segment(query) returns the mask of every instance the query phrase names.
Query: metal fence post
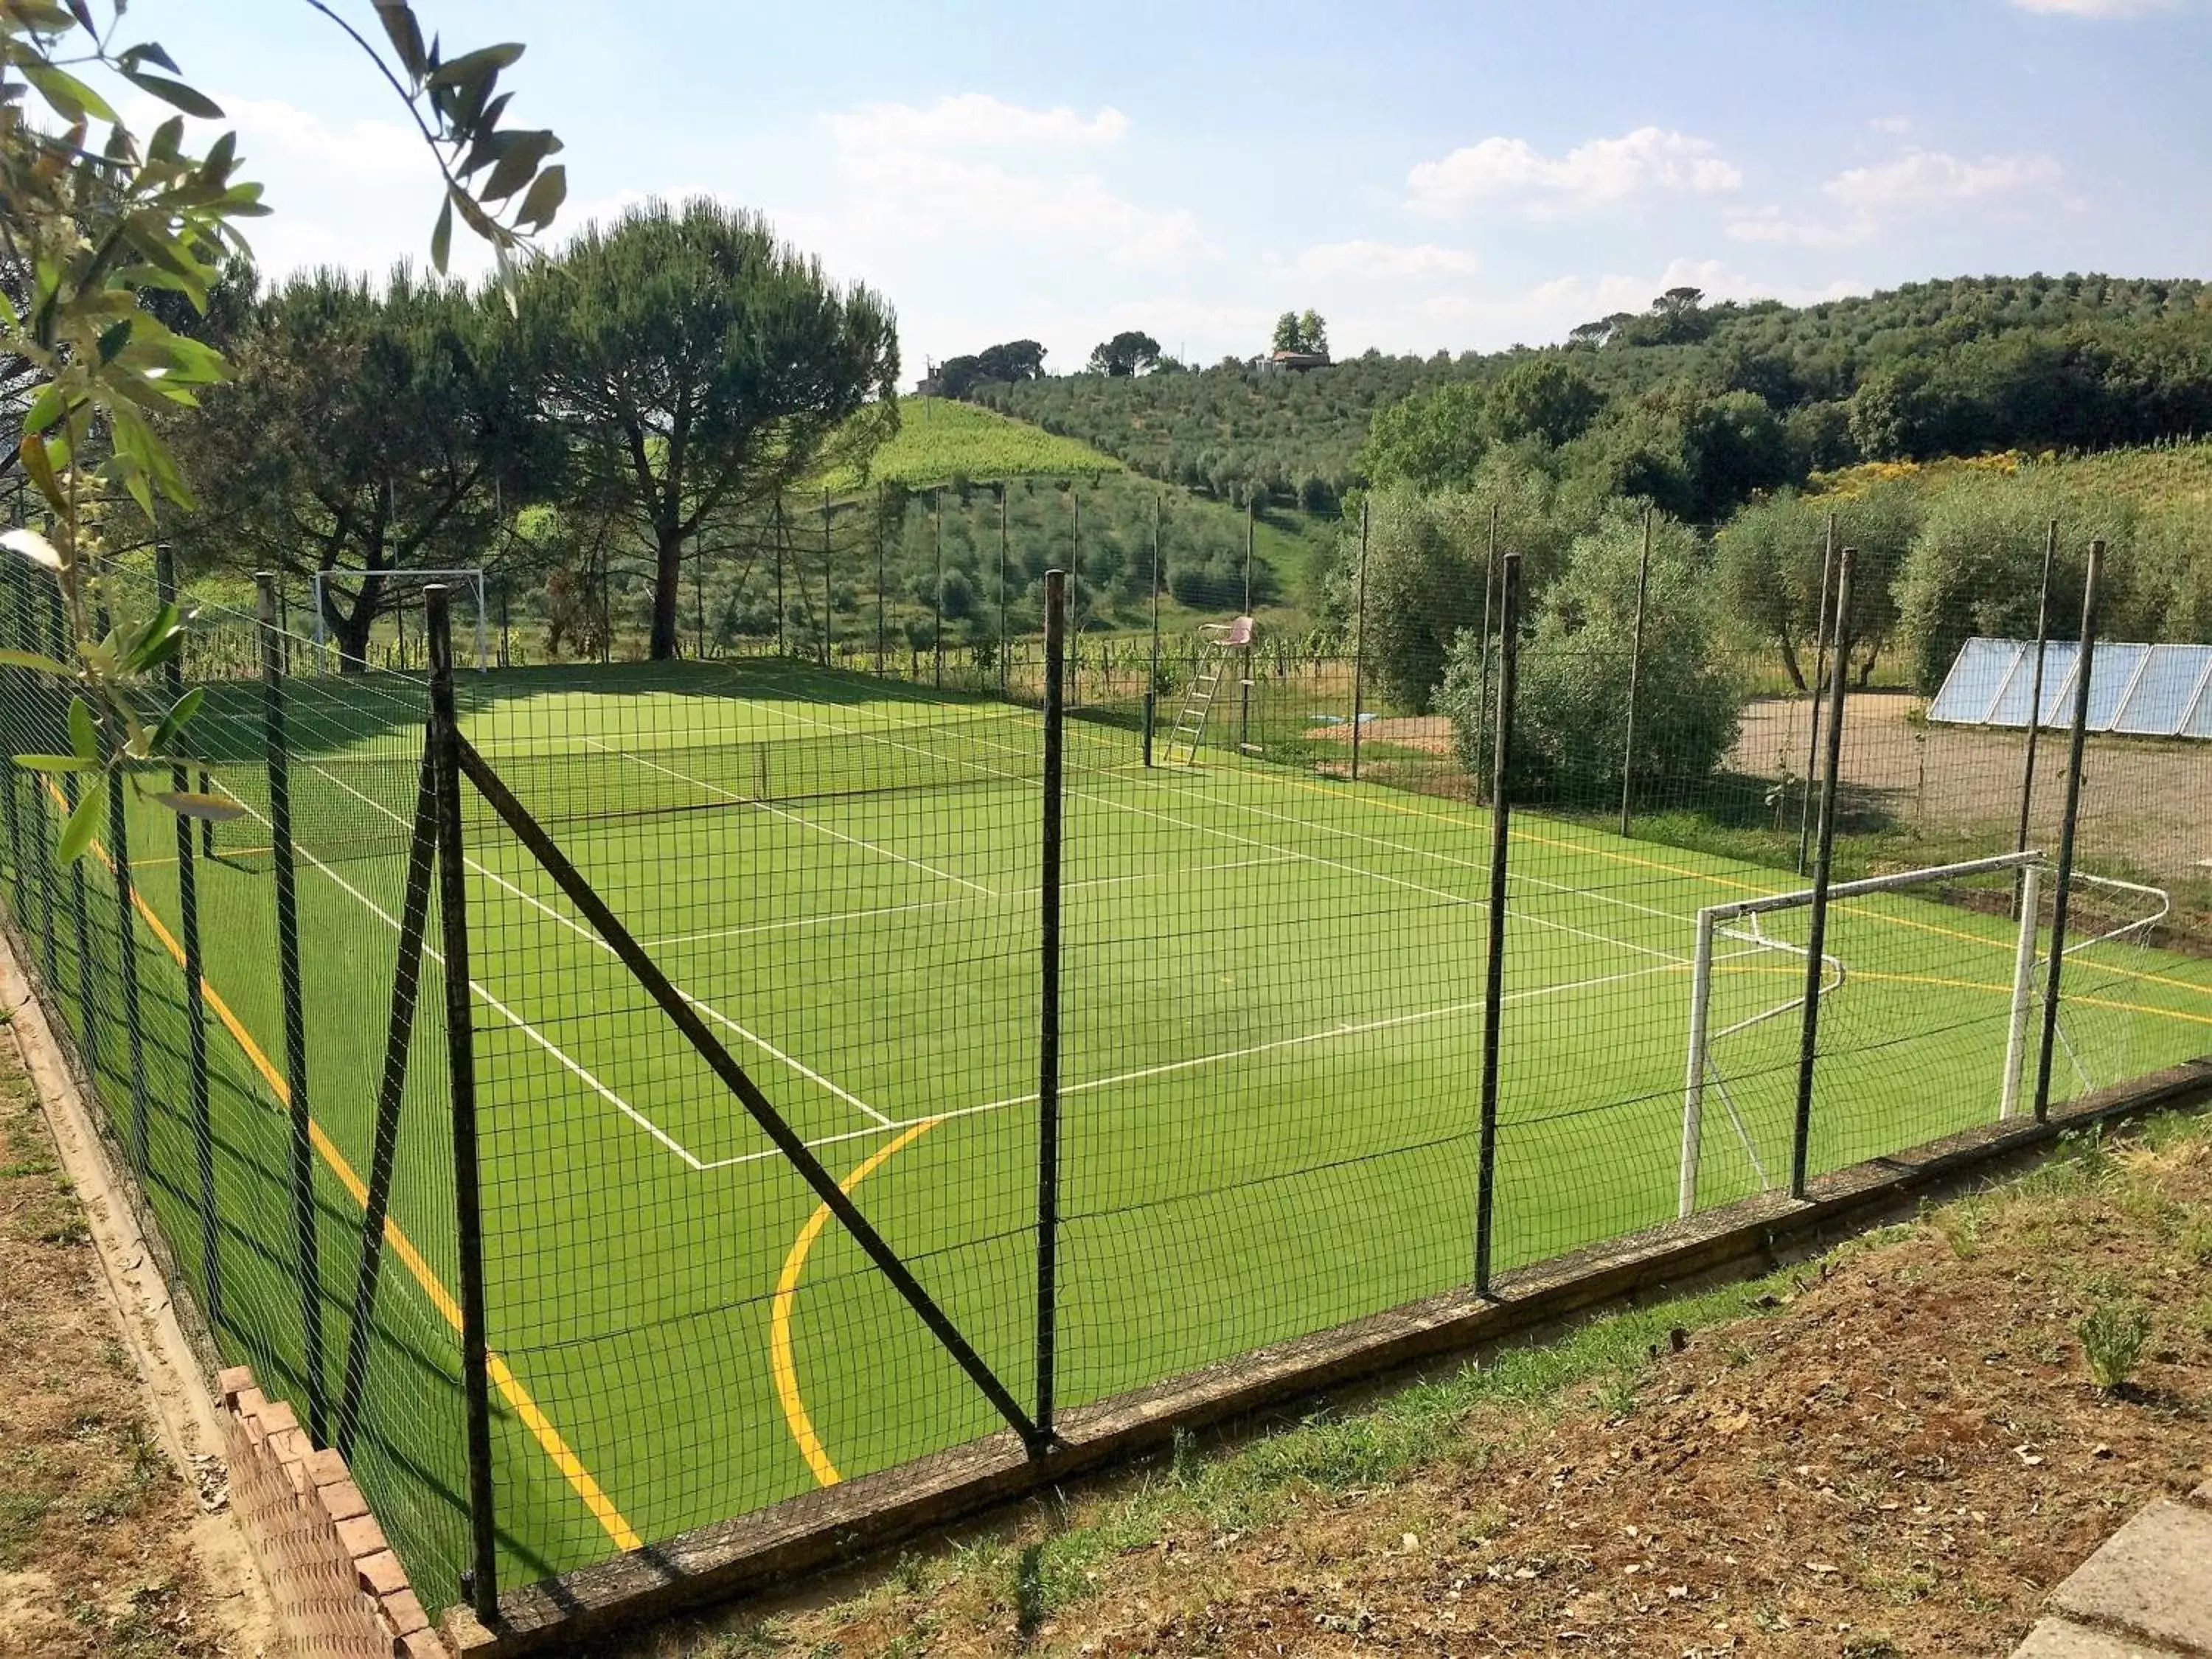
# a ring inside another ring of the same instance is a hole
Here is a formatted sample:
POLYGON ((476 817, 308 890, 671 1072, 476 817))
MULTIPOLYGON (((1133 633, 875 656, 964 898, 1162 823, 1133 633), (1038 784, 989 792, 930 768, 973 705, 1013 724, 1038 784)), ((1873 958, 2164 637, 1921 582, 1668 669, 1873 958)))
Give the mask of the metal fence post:
MULTIPOLYGON (((191 818, 179 813, 175 817, 180 939, 185 1005, 190 1120, 195 1144, 204 1294, 210 1323, 220 1329, 222 1320, 222 1283, 213 1152, 210 1092, 194 835, 191 818)), ((178 592, 173 550, 165 543, 156 545, 156 593, 163 605, 176 604, 178 592)), ((184 693, 182 665, 173 654, 163 668, 164 683, 172 702, 184 693)), ((190 788, 189 769, 179 763, 172 768, 172 787, 180 793, 190 788)))
POLYGON ((1153 495, 1150 610, 1150 647, 1149 670, 1144 702, 1143 763, 1148 768, 1154 764, 1154 746, 1159 687, 1161 653, 1159 606, 1161 582, 1161 495, 1153 495))
POLYGON ((885 583, 885 521, 888 507, 888 490, 879 484, 875 532, 876 546, 876 632, 875 671, 878 679, 885 675, 886 614, 885 583))
MULTIPOLYGON (((53 854, 55 840, 48 836, 49 804, 40 781, 34 778, 28 784, 32 809, 29 829, 37 866, 40 939, 45 981, 49 988, 58 985, 58 963, 55 916, 53 854)), ((20 561, 9 561, 14 588, 12 596, 18 641, 24 650, 45 652, 33 620, 30 566, 20 561)), ((41 683, 33 702, 43 705, 57 695, 41 683)))
MULTIPOLYGON (((1240 652, 1240 698, 1237 744, 1240 757, 1249 752, 1249 726, 1253 680, 1252 646, 1248 642, 1240 652)), ((1247 531, 1243 573, 1243 599, 1240 615, 1251 616, 1253 599, 1253 563, 1256 527, 1256 495, 1247 488, 1247 531)))
POLYGON ((1002 701, 1007 700, 1010 688, 1009 661, 1011 645, 1008 624, 1008 568, 1007 484, 1002 480, 998 486, 999 531, 999 665, 1000 694, 1002 701))
MULTIPOLYGON (((129 842, 126 791, 112 786, 107 799, 107 842, 116 899, 118 970, 122 995, 131 1101, 130 1144, 135 1165, 143 1176, 148 1170, 149 1152, 149 1096, 146 1071, 141 989, 137 957, 134 890, 129 842)), ((109 632, 110 620, 104 606, 95 613, 95 628, 103 638, 109 632)), ((11 844, 14 837, 13 785, 9 794, 11 844)))
POLYGON ((1653 508, 1647 504, 1644 514, 1642 549, 1635 607, 1625 724, 1622 787, 1620 811, 1620 834, 1624 839, 1631 836, 1638 704, 1645 633, 1653 536, 1653 508))
MULTIPOLYGON (((1489 726, 1492 713, 1492 592, 1496 577, 1498 531, 1499 521, 1499 507, 1493 501, 1491 510, 1485 560, 1480 628, 1482 643, 1480 654, 1478 726, 1489 726)), ((1485 781, 1478 780, 1476 785, 1478 791, 1485 786, 1485 781)))
POLYGON ((1056 1334, 1060 1163, 1060 907, 1064 697, 1060 678, 1066 630, 1066 573, 1051 569, 1046 577, 1040 897, 1039 1152, 1037 1203, 1037 1292, 1035 1365, 1036 1383, 1035 1420, 1040 1444, 1048 1444, 1053 1436, 1056 1334))
POLYGON ((1068 582, 1067 612, 1073 638, 1069 647, 1067 672, 1070 683, 1063 693, 1066 702, 1072 704, 1080 701, 1080 586, 1081 552, 1079 479, 1070 479, 1071 521, 1070 561, 1067 571, 1068 582))
POLYGON ((1833 671, 1830 678, 1828 715, 1813 891, 1809 916, 1805 988, 1803 996, 1797 1092, 1792 1142, 1791 1197, 1803 1200, 1808 1180, 1809 1147, 1827 911, 1832 879, 1835 818, 1847 678, 1844 669, 1850 642, 1848 617, 1856 550, 1842 549, 1835 586, 1833 671))
POLYGON ((2049 637, 2051 588, 2058 539, 2058 520, 2049 520, 2039 591, 2038 627, 2021 802, 2014 851, 2026 852, 2031 827, 2031 815, 2049 637))
POLYGON ((473 1565, 467 1593, 478 1618, 490 1625, 497 1617, 497 1587, 485 1290, 465 860, 460 799, 459 738, 453 688, 447 589, 441 583, 425 588, 430 633, 431 750, 452 1111, 469 1492, 473 1565))
POLYGON ((1518 623, 1522 590, 1521 555, 1509 552, 1501 566, 1500 651, 1497 720, 1493 738, 1489 907, 1481 1066, 1474 1278, 1477 1294, 1488 1296, 1492 1289, 1500 1060, 1506 943, 1510 821, 1509 788, 1518 667, 1518 623))
POLYGON ((1353 684, 1352 713, 1350 777, 1355 783, 1360 778, 1362 707, 1364 697, 1364 629, 1366 593, 1369 531, 1369 502, 1363 498, 1358 562, 1356 577, 1353 684))
POLYGON ((944 573, 941 526, 942 501, 941 494, 933 497, 931 514, 933 547, 934 576, 932 592, 933 684, 937 689, 942 689, 944 676, 943 623, 943 585, 944 573))
POLYGON ((276 949, 289 1125, 293 1219, 300 1284, 304 1369, 310 1435, 319 1444, 327 1444, 324 1383, 324 1352, 316 1214, 313 1194, 313 1153, 300 949, 295 866, 292 836, 285 692, 273 572, 258 573, 266 774, 268 781, 276 949))
MULTIPOLYGON (((88 889, 82 857, 71 862, 69 871, 72 931, 76 960, 76 987, 82 1050, 88 1073, 96 1077, 100 1067, 100 1006, 95 988, 88 889)), ((48 654, 64 663, 75 658, 58 581, 48 589, 49 634, 48 654)), ((63 773, 60 781, 64 822, 73 815, 80 798, 78 782, 74 774, 63 773)), ((57 981, 53 988, 58 997, 61 988, 57 981)))
POLYGON ((1815 634, 1816 659, 1812 693, 1807 771, 1801 795, 1801 820, 1796 871, 1803 875, 1811 848, 1813 783, 1819 772, 1821 702, 1825 690, 1829 629, 1829 610, 1836 550, 1837 515, 1827 514, 1815 634))
POLYGON ((2052 933, 2045 978, 2034 1109, 2038 1122, 2047 1121, 2061 994, 2061 985, 2076 842, 2081 790, 2106 549, 2103 541, 2092 541, 2085 580, 2081 635, 2075 674, 2075 705, 2069 743, 2068 776, 2061 823, 2059 850, 2052 903, 2052 933))
POLYGON ((821 665, 826 669, 830 665, 832 652, 832 613, 834 604, 832 586, 834 539, 830 493, 826 484, 823 491, 822 510, 823 593, 824 604, 822 625, 821 665))

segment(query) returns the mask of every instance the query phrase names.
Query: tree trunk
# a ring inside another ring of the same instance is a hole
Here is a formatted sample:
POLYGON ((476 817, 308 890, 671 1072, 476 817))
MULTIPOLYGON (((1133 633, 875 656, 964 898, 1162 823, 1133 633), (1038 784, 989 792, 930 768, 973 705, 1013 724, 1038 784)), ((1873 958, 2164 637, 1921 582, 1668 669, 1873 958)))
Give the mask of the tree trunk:
POLYGON ((1778 636, 1783 664, 1796 690, 1802 695, 1807 689, 1805 677, 1797 658, 1793 641, 1786 631, 1778 636))
POLYGON ((350 615, 343 611, 326 580, 321 593, 325 625, 338 650, 341 673, 362 673, 367 667, 366 653, 373 627, 380 611, 380 578, 377 573, 368 573, 362 577, 362 586, 350 615))
POLYGON ((653 661, 672 660, 678 654, 678 629, 682 567, 682 532, 673 526, 664 526, 658 529, 655 580, 648 653, 653 661))

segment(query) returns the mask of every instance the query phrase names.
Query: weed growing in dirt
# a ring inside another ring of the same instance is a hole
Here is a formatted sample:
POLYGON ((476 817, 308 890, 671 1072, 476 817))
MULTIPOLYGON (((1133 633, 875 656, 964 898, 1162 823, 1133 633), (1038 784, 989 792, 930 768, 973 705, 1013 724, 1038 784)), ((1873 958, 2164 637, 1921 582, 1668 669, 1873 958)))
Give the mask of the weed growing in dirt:
POLYGON ((2102 1302, 2081 1319, 2077 1328, 2094 1383, 2101 1390, 2110 1394, 2122 1388, 2132 1375, 2151 1334, 2151 1319, 2142 1308, 2119 1302, 2102 1302))

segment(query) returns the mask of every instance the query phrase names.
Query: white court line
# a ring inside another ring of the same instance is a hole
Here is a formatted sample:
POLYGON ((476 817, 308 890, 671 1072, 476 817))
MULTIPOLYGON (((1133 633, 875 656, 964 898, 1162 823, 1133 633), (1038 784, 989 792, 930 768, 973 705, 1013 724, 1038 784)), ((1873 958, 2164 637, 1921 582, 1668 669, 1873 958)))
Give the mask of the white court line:
MULTIPOLYGON (((776 1060, 883 1125, 894 1121, 833 1081, 678 985, 677 992, 688 1005, 737 1035, 776 1060)), ((609 955, 620 957, 612 946, 596 933, 550 907, 471 857, 464 857, 468 868, 609 955)), ((314 768, 341 787, 396 822, 407 823, 391 810, 319 767, 314 768)))
POLYGON ((801 813, 729 790, 587 736, 583 740, 602 750, 736 802, 793 822, 823 835, 989 896, 997 896, 993 889, 921 860, 813 821, 801 813))
MULTIPOLYGON (((468 983, 471 992, 551 1055, 561 1065, 695 1170, 707 1167, 699 1158, 602 1080, 472 977, 468 983)), ((403 931, 399 922, 324 861, 295 842, 299 855, 398 933, 403 931)), ((232 802, 273 831, 270 821, 234 794, 232 802)), ((425 940, 421 947, 427 957, 443 968, 444 955, 425 940)))
MULTIPOLYGON (((1068 793, 1098 805, 1278 854, 1294 859, 1414 890, 1455 905, 1486 908, 1487 898, 1460 895, 1297 849, 1243 836, 1207 824, 1176 817, 1078 787, 1068 793)), ((1517 918, 1522 923, 1584 939, 1633 953, 1680 964, 1691 959, 1686 956, 1633 943, 1553 920, 1524 914, 1517 918)), ((917 748, 860 728, 846 727, 831 721, 811 720, 781 710, 787 717, 850 736, 885 743, 894 747, 917 748)), ((1230 806, 1327 833, 1338 833, 1329 825, 1264 812, 1237 801, 1195 793, 1194 798, 1230 806)), ((977 763, 969 763, 980 771, 1024 781, 1018 775, 977 763)), ((1582 890, 1532 878, 1522 879, 1579 894, 1582 890)), ((979 744, 1011 750, 1011 745, 994 744, 988 738, 978 738, 979 744)), ((1392 842, 1377 842, 1401 851, 1419 850, 1392 842)), ((1612 901, 1638 910, 1646 908, 1628 901, 1612 901)), ((1673 918, 1686 924, 1688 918, 1673 918)))
MULTIPOLYGON (((833 913, 641 939, 641 945, 654 947, 832 925, 842 921, 860 920, 976 903, 977 899, 955 897, 833 913)), ((1170 872, 1140 872, 1125 875, 1084 878, 1062 884, 1063 890, 1173 878, 1180 880, 1192 875, 1291 862, 1288 854, 1277 857, 1239 860, 1194 866, 1170 872)), ((1035 896, 1031 890, 994 893, 994 899, 1029 898, 1035 896)))
MULTIPOLYGON (((1144 1067, 1062 1086, 1063 1097, 1283 1050, 1421 1024, 1477 1011, 1486 1006, 1480 998, 1421 1012, 1332 1026, 1322 1030, 1144 1067)), ((909 1129, 921 1123, 981 1115, 1036 1102, 1036 1091, 982 1103, 933 1113, 877 1127, 843 1133, 807 1142, 810 1149, 909 1129)), ((1688 963, 1672 961, 1576 981, 1537 987, 1504 995, 1503 1002, 1516 1003, 1681 970, 1688 963)), ((713 1170, 781 1156, 773 1148, 706 1162, 703 1170, 713 1170)), ((1716 962, 1763 953, 1747 950, 1715 957, 1716 962)))

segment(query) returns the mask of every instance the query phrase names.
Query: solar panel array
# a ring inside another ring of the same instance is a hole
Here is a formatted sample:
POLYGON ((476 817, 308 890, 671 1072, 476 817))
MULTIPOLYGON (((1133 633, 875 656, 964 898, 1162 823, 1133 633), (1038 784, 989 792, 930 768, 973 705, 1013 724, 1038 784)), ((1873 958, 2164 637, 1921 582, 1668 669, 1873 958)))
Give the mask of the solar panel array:
MULTIPOLYGON (((2093 659, 2087 729, 2129 735, 2212 738, 2212 646, 2192 644, 2099 643, 2093 659)), ((1927 714, 1936 722, 2020 728, 2027 726, 2035 690, 2036 642, 1976 636, 1966 642, 1927 714)), ((2053 641, 2044 648, 2040 724, 2048 728, 2071 725, 2080 653, 2078 642, 2053 641)))

